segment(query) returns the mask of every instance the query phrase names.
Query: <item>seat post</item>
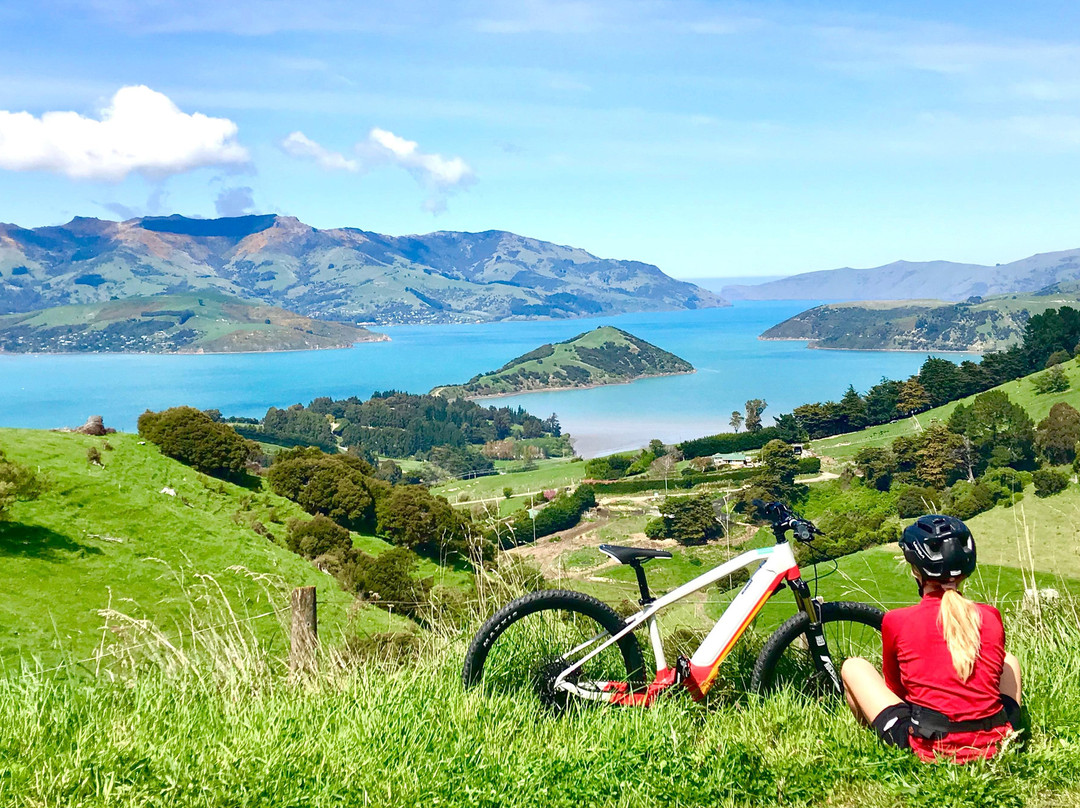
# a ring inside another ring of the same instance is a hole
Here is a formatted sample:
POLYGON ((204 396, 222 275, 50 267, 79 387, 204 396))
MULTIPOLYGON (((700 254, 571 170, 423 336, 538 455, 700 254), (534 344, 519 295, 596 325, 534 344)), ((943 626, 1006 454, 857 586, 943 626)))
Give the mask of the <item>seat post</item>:
POLYGON ((641 595, 640 605, 646 606, 654 601, 650 594, 642 562, 636 559, 629 562, 635 571, 641 595))

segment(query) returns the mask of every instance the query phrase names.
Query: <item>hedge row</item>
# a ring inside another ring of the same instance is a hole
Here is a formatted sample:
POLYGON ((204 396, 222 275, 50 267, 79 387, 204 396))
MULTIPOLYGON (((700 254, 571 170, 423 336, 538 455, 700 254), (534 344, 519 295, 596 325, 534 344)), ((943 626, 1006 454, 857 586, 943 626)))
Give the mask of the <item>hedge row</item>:
POLYGON ((677 445, 686 459, 708 456, 719 453, 734 453, 763 448, 771 440, 778 439, 783 440, 790 437, 787 432, 774 427, 766 427, 759 430, 736 433, 725 433, 689 440, 677 445))
MULTIPOLYGON (((698 473, 669 478, 666 484, 667 489, 686 490, 706 482, 736 482, 753 478, 759 472, 758 468, 748 467, 715 473, 698 473)), ((644 479, 637 478, 609 482, 593 483, 592 486, 597 493, 612 494, 629 494, 665 488, 664 480, 654 478, 644 479)), ((803 457, 798 460, 798 474, 815 474, 820 472, 822 462, 816 457, 803 457)))
POLYGON ((501 543, 504 549, 523 543, 532 541, 534 534, 537 539, 576 526, 585 512, 596 505, 593 485, 581 485, 573 493, 560 495, 538 511, 534 521, 526 511, 519 512, 509 526, 510 535, 501 535, 501 543))

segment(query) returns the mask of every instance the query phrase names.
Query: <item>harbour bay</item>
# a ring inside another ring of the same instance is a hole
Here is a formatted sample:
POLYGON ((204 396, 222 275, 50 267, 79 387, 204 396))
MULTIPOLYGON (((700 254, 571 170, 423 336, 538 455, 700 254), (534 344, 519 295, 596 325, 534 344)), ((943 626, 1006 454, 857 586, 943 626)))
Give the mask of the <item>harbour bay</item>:
MULTIPOLYGON (((376 328, 392 337, 390 342, 360 344, 350 349, 281 353, 181 355, 126 354, 4 355, 0 357, 0 426, 51 428, 80 425, 89 414, 101 414, 108 425, 130 432, 141 411, 185 404, 231 415, 262 416, 269 406, 285 407, 321 396, 366 398, 378 390, 398 389, 419 394, 441 384, 462 382, 548 342, 564 340, 599 325, 613 324, 691 362, 698 372, 598 388, 517 395, 489 401, 496 406, 520 406, 542 417, 557 412, 565 430, 575 436, 577 450, 586 456, 639 446, 653 437, 673 441, 728 429, 728 417, 749 398, 764 398, 769 404, 765 419, 809 401, 839 398, 849 383, 863 392, 883 376, 902 379, 917 371, 926 355, 917 353, 807 350, 804 342, 775 342, 756 339, 762 331, 814 304, 810 301, 740 302, 730 308, 635 314, 589 319, 376 328)), ((958 363, 968 355, 950 354, 948 358, 958 363)))

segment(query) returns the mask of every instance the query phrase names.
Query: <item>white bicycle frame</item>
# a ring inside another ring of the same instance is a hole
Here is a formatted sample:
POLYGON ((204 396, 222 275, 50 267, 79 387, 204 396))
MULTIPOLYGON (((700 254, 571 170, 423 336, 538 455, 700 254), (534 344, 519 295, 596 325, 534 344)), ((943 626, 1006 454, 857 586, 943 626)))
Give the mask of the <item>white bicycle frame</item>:
MULTIPOLYGON (((587 662, 646 623, 657 669, 657 678, 649 689, 652 694, 675 683, 674 671, 668 667, 662 644, 657 616, 661 610, 743 568, 759 565, 689 660, 689 672, 684 682, 696 698, 704 697, 715 680, 719 666, 765 603, 786 581, 800 579, 800 571, 790 544, 782 542, 772 546, 745 552, 647 604, 641 611, 627 619, 625 627, 612 637, 603 632, 568 652, 567 657, 580 653, 605 637, 609 637, 560 673, 553 683, 554 687, 586 699, 616 702, 629 702, 625 683, 607 682, 580 682, 571 677, 587 662)), ((813 610, 808 594, 805 599, 799 597, 799 608, 813 610)))

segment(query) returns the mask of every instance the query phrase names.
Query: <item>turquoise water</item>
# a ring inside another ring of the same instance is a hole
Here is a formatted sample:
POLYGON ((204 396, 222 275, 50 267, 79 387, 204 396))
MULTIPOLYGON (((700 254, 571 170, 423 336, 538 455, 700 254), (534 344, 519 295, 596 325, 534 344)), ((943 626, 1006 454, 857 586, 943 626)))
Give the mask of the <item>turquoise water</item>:
POLYGON ((726 429, 730 413, 752 397, 764 398, 769 404, 765 419, 805 402, 839 397, 850 382, 863 391, 882 377, 906 378, 922 364, 923 354, 808 350, 803 342, 763 342, 756 338, 764 329, 812 305, 806 301, 744 302, 727 309, 637 314, 583 320, 384 328, 392 342, 361 344, 346 350, 234 355, 118 355, 0 356, 0 426, 50 428, 82 424, 91 413, 103 415, 107 425, 131 431, 141 411, 185 404, 235 415, 262 416, 270 405, 282 407, 321 396, 366 398, 375 390, 398 389, 423 393, 438 385, 464 381, 544 343, 566 339, 601 324, 613 324, 686 359, 698 369, 693 375, 652 379, 596 389, 522 395, 496 401, 521 406, 542 417, 556 412, 584 455, 636 447, 654 437, 672 441, 726 429))

